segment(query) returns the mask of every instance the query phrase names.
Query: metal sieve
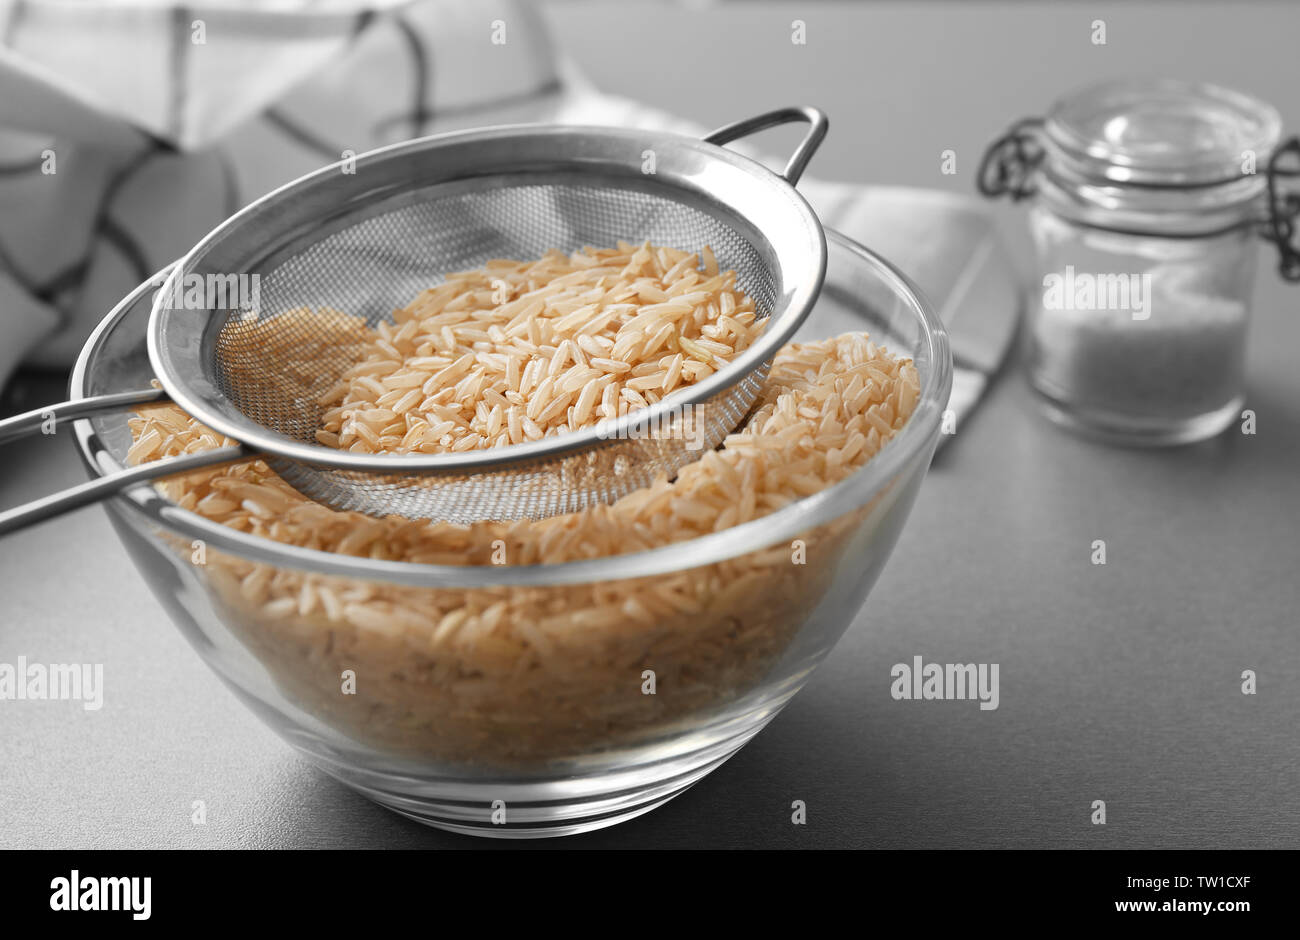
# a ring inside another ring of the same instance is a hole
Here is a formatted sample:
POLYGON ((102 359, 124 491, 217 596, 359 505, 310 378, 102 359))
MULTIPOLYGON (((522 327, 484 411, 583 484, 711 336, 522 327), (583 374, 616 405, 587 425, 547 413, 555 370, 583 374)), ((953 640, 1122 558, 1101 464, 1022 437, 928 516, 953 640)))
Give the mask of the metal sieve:
POLYGON ((785 108, 726 126, 702 139, 625 129, 557 126, 511 126, 441 135, 391 146, 321 169, 265 196, 219 226, 169 270, 154 301, 148 336, 148 355, 162 389, 66 402, 0 422, 0 442, 58 421, 167 399, 242 446, 156 461, 0 514, 0 533, 96 500, 131 484, 257 455, 304 495, 338 509, 459 523, 546 517, 613 500, 675 471, 718 443, 740 423, 758 396, 773 355, 794 333, 812 308, 824 276, 827 252, 820 222, 793 187, 827 130, 826 116, 812 108, 785 108), (316 400, 356 361, 358 348, 338 339, 339 312, 369 326, 388 319, 447 272, 476 267, 493 258, 537 259, 549 251, 612 246, 618 241, 654 243, 694 252, 710 246, 721 270, 731 269, 767 324, 759 339, 718 372, 651 405, 600 426, 506 447, 437 454, 365 454, 323 446, 315 441, 323 410, 316 400), (798 120, 811 125, 780 176, 722 145, 759 131, 798 120))

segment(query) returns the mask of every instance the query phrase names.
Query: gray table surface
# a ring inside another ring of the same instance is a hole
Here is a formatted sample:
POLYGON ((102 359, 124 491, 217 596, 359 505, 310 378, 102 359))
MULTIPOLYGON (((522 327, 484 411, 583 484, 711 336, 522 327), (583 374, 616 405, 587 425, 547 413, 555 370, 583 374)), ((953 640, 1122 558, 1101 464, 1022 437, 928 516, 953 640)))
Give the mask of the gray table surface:
MULTIPOLYGON (((1259 433, 1154 453, 1103 448, 1061 432, 1039 417, 1017 370, 1010 370, 936 461, 896 551, 861 615, 805 691, 736 757, 674 802, 623 826, 558 842, 566 847, 1295 847, 1300 845, 1300 586, 1300 367, 1300 297, 1262 266, 1248 364, 1259 433), (889 667, 918 655, 935 662, 999 662, 1002 706, 984 713, 968 702, 893 702, 889 667), (1241 694, 1241 670, 1258 670, 1259 694, 1241 694), (1108 565, 1090 564, 1092 540, 1107 540, 1108 565), (808 825, 790 825, 793 799, 808 803, 808 825), (1106 800, 1108 825, 1090 825, 1091 802, 1106 800)), ((783 103, 814 102, 831 112, 835 127, 815 170, 825 177, 968 190, 981 145, 1012 118, 1040 112, 1057 93, 1089 80, 1133 72, 1219 79, 1275 101, 1293 129, 1300 128, 1294 37, 1300 32, 1300 7, 1235 4, 1230 9, 1054 4, 765 4, 683 7, 560 3, 551 12, 568 48, 601 85, 713 124, 783 103), (672 58, 620 53, 611 43, 622 37, 677 37, 672 58), (790 48, 790 19, 806 20, 810 46, 790 48), (958 151, 958 177, 938 173, 940 151, 958 151), (1107 19, 1108 46, 1089 44, 1089 23, 1107 19)), ((0 702, 0 847, 469 847, 488 843, 426 829, 374 806, 311 768, 237 703, 192 652, 145 589, 99 510, 87 510, 0 541, 0 659, 104 663, 107 687, 102 711, 85 713, 77 703, 0 702), (192 800, 207 801, 208 825, 191 825, 192 800)), ((0 469, 4 506, 83 479, 67 434, 7 447, 0 469)), ((34 407, 59 387, 30 383, 15 406, 34 407)), ((1016 243, 1016 215, 1002 213, 1016 243)))

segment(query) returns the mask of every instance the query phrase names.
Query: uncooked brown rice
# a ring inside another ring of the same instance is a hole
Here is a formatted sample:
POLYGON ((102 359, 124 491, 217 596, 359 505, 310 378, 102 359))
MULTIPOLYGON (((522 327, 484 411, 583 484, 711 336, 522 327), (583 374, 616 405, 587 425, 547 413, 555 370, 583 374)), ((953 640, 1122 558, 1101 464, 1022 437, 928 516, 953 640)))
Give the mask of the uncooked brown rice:
MULTIPOLYGON (((256 654, 284 691, 308 711, 365 743, 432 759, 509 765, 554 760, 632 741, 700 709, 717 707, 751 689, 786 649, 829 585, 858 517, 838 519, 806 534, 808 564, 791 564, 790 545, 781 545, 652 578, 533 588, 422 588, 309 573, 209 551, 204 580, 226 623, 256 654), (360 696, 339 696, 339 674, 346 669, 360 675, 360 696), (644 668, 657 670, 660 695, 644 696, 636 691, 644 668)), ((256 459, 159 483, 160 490, 176 504, 232 528, 288 544, 362 557, 443 565, 542 564, 609 556, 670 545, 756 519, 843 480, 874 455, 909 419, 920 391, 916 368, 856 332, 818 342, 788 345, 779 351, 757 408, 720 449, 615 503, 545 520, 461 525, 339 512, 305 499, 256 459)), ((131 422, 133 464, 228 443, 171 405, 145 407, 131 422)))
POLYGON ((670 248, 621 242, 614 250, 586 248, 567 256, 557 250, 536 261, 494 260, 477 269, 451 274, 373 330, 359 360, 318 402, 325 410, 317 439, 321 444, 369 453, 438 453, 517 444, 582 428, 653 403, 708 376, 750 345, 763 330, 751 300, 737 288, 735 271, 722 272, 708 248, 698 255, 670 248))

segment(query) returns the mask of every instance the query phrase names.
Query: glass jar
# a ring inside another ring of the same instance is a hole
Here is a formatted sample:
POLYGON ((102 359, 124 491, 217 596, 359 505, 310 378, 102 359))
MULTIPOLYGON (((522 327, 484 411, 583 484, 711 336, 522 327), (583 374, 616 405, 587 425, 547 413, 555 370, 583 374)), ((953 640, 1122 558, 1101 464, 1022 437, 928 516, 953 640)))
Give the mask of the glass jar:
POLYGON ((1239 417, 1244 401, 1245 342, 1261 227, 1283 247, 1283 275, 1300 277, 1290 239, 1293 224, 1273 195, 1282 126, 1278 111, 1262 101, 1222 88, 1173 80, 1104 84, 1075 93, 1056 104, 1045 120, 1022 122, 990 150, 981 169, 981 190, 990 195, 1033 196, 1029 221, 1038 263, 1029 290, 1023 336, 1029 381, 1050 417, 1073 428, 1124 443, 1177 444, 1217 435, 1239 417))

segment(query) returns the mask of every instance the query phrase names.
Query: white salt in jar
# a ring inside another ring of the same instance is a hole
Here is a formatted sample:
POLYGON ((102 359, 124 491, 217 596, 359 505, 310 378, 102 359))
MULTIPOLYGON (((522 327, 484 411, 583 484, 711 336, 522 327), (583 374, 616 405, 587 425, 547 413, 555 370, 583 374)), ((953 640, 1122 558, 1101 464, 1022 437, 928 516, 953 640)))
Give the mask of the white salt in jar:
POLYGON ((1032 196, 1030 225, 1036 251, 1035 279, 1030 282, 1024 336, 1029 381, 1049 416, 1065 425, 1111 439, 1134 443, 1173 444, 1205 439, 1236 421, 1244 404, 1245 341, 1260 233, 1277 243, 1282 252, 1282 275, 1290 280, 1300 279, 1300 256, 1290 244, 1297 204, 1276 196, 1277 179, 1295 172, 1282 169, 1279 157, 1300 154, 1300 140, 1279 148, 1281 121, 1276 110, 1262 101, 1219 87, 1170 81, 1112 83, 1087 89, 1058 102, 1044 121, 1023 121, 991 148, 981 168, 980 188, 988 195, 1032 196))

